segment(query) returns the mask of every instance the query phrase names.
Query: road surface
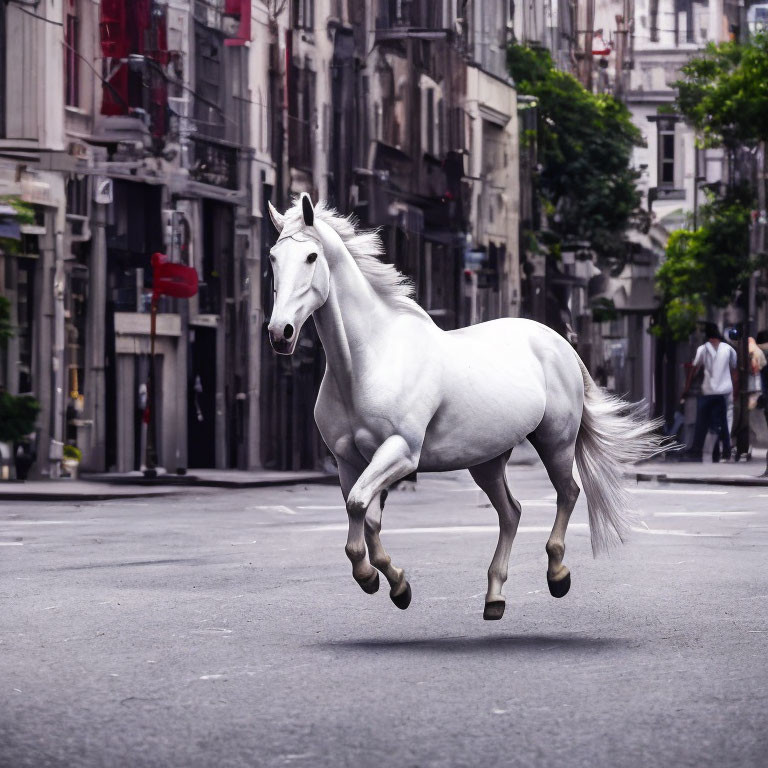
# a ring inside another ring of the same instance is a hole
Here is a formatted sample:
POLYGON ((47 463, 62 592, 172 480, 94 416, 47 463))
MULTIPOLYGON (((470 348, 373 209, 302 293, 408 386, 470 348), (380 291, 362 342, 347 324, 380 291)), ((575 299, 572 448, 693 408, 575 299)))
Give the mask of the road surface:
POLYGON ((572 569, 572 591, 560 601, 547 594, 544 545, 554 517, 554 493, 540 467, 510 467, 512 492, 523 502, 523 520, 512 551, 506 615, 496 624, 482 621, 486 573, 496 541, 495 513, 466 472, 420 476, 417 491, 393 491, 384 514, 383 543, 411 580, 414 601, 405 613, 392 606, 385 588, 369 597, 355 584, 344 551, 346 520, 338 489, 318 486, 229 491, 192 491, 181 497, 81 503, 2 503, 0 512, 0 767, 130 767, 341 766, 584 766, 766 766, 768 762, 768 496, 766 489, 638 485, 633 490, 641 515, 632 540, 612 557, 591 558, 583 497, 571 521, 565 563, 572 569))

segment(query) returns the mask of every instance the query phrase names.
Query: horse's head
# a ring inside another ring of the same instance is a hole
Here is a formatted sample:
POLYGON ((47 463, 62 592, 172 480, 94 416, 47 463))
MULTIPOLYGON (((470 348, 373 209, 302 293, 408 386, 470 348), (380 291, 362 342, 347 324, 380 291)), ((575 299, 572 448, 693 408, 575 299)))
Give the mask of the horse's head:
POLYGON ((301 217, 297 225, 292 223, 286 228, 286 216, 278 213, 269 202, 268 206, 271 218, 280 235, 270 252, 275 292, 273 309, 268 327, 271 345, 277 353, 289 355, 293 353, 301 328, 309 316, 326 302, 330 287, 330 271, 324 254, 322 242, 314 226, 314 209, 307 193, 301 195, 301 217))

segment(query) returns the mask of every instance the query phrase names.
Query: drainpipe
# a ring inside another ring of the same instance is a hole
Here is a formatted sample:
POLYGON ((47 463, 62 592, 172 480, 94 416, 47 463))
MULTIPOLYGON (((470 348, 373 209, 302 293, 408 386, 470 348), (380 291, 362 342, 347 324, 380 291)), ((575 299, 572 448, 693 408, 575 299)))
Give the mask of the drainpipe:
POLYGON ((106 468, 105 348, 106 308, 106 246, 105 231, 108 206, 94 201, 91 220, 92 231, 89 276, 87 318, 86 368, 85 372, 86 382, 85 393, 87 418, 90 423, 87 431, 88 441, 84 452, 83 467, 93 472, 103 472, 106 468))
POLYGON ((53 294, 54 304, 54 336, 52 353, 53 371, 53 416, 52 441, 57 450, 52 454, 57 458, 52 458, 51 469, 51 477, 59 477, 61 465, 58 455, 58 447, 64 442, 64 396, 65 378, 64 373, 65 322, 64 299, 66 279, 65 277, 63 251, 64 247, 64 236, 61 231, 57 231, 55 237, 53 294))

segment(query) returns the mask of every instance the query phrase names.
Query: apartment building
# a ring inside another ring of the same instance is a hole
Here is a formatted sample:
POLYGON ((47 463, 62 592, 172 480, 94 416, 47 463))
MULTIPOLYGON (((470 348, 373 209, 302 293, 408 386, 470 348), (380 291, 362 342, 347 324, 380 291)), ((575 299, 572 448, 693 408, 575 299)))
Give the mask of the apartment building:
POLYGON ((268 200, 281 209, 304 190, 382 232, 391 259, 415 281, 418 300, 444 329, 519 312, 517 100, 503 60, 512 19, 508 2, 287 0, 55 0, 34 7, 12 0, 0 6, 0 194, 32 206, 36 222, 18 228, 19 247, 0 255, 0 288, 11 301, 15 335, 2 353, 1 384, 13 392, 33 392, 41 403, 34 474, 58 476, 64 443, 81 448, 83 470, 128 472, 142 469, 146 456, 146 409, 153 252, 197 269, 200 291, 191 299, 162 298, 157 322, 155 436, 157 463, 170 473, 198 467, 286 469, 321 465, 326 454, 312 422, 312 408, 325 363, 310 323, 293 358, 276 358, 264 340, 272 299, 271 274, 265 256, 275 236, 265 212, 268 200))

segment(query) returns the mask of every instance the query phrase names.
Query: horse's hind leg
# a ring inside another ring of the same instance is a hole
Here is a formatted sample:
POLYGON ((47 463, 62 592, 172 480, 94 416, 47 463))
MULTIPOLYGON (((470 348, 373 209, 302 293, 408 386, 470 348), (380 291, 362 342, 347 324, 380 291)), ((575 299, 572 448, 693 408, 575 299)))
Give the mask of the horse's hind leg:
POLYGON ((487 620, 497 620, 503 617, 505 606, 505 599, 502 593, 503 585, 507 579, 510 550, 517 530, 521 514, 520 504, 512 496, 507 485, 505 471, 510 452, 506 453, 485 463, 469 468, 471 475, 480 488, 486 493, 498 514, 500 527, 498 543, 488 573, 488 586, 483 617, 487 620))
POLYGON ((390 585, 390 596, 395 605, 403 610, 407 608, 411 600, 411 590, 406 578, 403 569, 395 567, 392 563, 390 557, 382 545, 380 538, 382 515, 388 491, 384 490, 380 493, 378 501, 374 500, 368 510, 365 521, 365 538, 371 563, 386 577, 390 585))
POLYGON ((547 582, 551 595, 560 599, 566 595, 570 587, 570 572, 563 562, 565 550, 565 534, 571 514, 579 495, 580 490, 573 477, 573 467, 576 435, 578 434, 578 424, 562 431, 562 424, 558 425, 558 430, 551 429, 543 422, 533 435, 529 435, 529 440, 536 450, 542 460, 557 494, 557 513, 552 531, 546 545, 548 559, 547 582))

